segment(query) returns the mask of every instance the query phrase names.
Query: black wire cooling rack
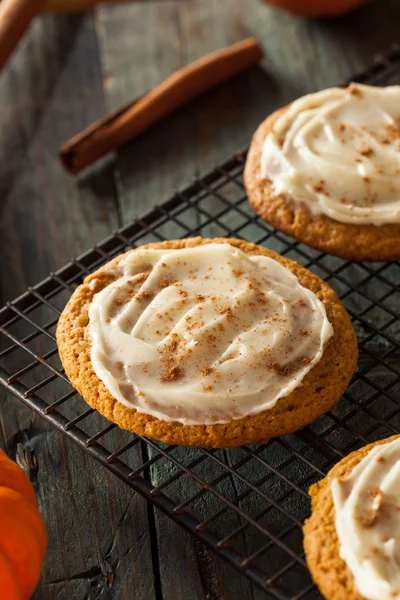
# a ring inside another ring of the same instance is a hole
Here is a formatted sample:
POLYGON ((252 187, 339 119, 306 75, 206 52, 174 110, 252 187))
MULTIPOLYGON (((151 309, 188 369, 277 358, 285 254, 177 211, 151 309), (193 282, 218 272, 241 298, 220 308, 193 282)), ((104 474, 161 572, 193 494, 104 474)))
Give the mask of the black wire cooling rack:
MULTIPOLYGON (((310 508, 307 492, 309 485, 324 476, 333 464, 355 448, 400 431, 400 302, 399 297, 400 267, 398 263, 353 263, 317 252, 272 229, 255 215, 247 202, 242 180, 245 150, 144 216, 118 231, 29 290, 0 311, 0 380, 6 388, 149 501, 194 535, 274 599, 285 600, 321 598, 306 568, 302 545, 302 526, 310 508), (230 450, 213 450, 168 446, 121 430, 88 407, 71 386, 64 373, 58 356, 54 333, 59 315, 71 293, 85 276, 116 255, 130 248, 152 241, 193 235, 239 237, 267 246, 311 269, 336 289, 354 321, 360 346, 359 370, 339 404, 334 409, 300 432, 262 444, 230 450)), ((393 46, 389 52, 352 80, 385 84, 400 82, 400 48, 393 46)))

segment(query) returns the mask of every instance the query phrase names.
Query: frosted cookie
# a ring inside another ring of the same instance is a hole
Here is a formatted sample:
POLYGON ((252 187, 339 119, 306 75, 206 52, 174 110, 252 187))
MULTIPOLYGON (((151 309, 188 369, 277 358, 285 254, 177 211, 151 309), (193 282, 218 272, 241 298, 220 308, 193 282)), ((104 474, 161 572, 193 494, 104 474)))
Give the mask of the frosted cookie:
POLYGON ((314 580, 327 600, 400 600, 400 436, 396 436, 371 444, 349 455, 334 467, 325 479, 309 488, 312 501, 312 515, 304 527, 304 540, 307 562, 314 580))
POLYGON ((345 390, 357 366, 357 341, 348 314, 332 289, 311 272, 265 248, 239 240, 195 238, 151 244, 121 255, 88 277, 76 290, 62 313, 57 330, 59 353, 67 375, 88 404, 121 427, 168 443, 209 447, 237 446, 289 433, 305 426, 333 406, 345 390))
POLYGON ((256 131, 249 151, 244 175, 249 201, 260 216, 278 229, 319 250, 357 261, 388 261, 400 258, 400 86, 378 87, 352 84, 349 88, 333 88, 305 96, 269 116, 256 131))

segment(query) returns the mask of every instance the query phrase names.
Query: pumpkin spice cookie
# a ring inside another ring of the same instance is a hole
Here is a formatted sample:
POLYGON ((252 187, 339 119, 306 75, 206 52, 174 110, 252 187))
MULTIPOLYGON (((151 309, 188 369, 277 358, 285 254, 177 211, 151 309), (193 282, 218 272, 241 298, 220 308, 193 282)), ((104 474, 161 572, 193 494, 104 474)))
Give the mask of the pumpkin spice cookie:
POLYGON ((324 479, 310 488, 312 503, 312 515, 304 525, 304 544, 308 566, 315 582, 327 600, 400 600, 400 434, 374 443, 352 453, 335 466, 324 479))
POLYGON ((400 258, 400 86, 377 87, 354 84, 347 88, 333 88, 305 96, 269 116, 259 127, 254 135, 247 159, 244 176, 249 201, 258 214, 277 229, 316 249, 348 259, 359 261, 388 261, 400 258))
POLYGON ((334 291, 316 276, 296 263, 260 246, 239 240, 194 238, 150 244, 121 255, 86 278, 73 294, 62 314, 57 329, 57 339, 61 360, 71 382, 90 406, 123 428, 167 443, 208 447, 233 447, 290 433, 303 427, 331 408, 340 398, 356 369, 358 352, 355 333, 347 313, 334 291))

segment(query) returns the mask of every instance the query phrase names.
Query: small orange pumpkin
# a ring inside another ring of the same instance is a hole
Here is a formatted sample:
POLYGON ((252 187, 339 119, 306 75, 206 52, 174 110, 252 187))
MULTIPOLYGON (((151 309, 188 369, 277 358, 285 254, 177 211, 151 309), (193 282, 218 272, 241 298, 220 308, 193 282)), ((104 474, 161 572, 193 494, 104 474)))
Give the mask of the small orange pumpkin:
POLYGON ((33 593, 39 580, 42 563, 46 552, 47 544, 47 537, 44 522, 38 509, 34 489, 26 474, 0 450, 0 575, 1 597, 10 600, 28 600, 33 593))
POLYGON ((268 3, 298 15, 309 17, 331 17, 345 14, 371 0, 329 0, 325 1, 317 0, 266 0, 268 3))

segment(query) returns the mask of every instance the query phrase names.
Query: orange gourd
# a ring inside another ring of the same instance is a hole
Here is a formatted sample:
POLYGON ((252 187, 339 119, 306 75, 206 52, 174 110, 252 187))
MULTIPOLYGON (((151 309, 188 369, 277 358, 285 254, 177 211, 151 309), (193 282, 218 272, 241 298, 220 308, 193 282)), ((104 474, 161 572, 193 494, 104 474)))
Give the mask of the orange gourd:
POLYGON ((0 574, 1 598, 9 600, 28 600, 33 593, 39 580, 42 563, 46 552, 47 544, 47 537, 45 527, 38 508, 33 487, 25 473, 0 450, 0 574))
POLYGON ((268 3, 298 15, 309 17, 331 17, 345 14, 371 0, 266 0, 268 3))

